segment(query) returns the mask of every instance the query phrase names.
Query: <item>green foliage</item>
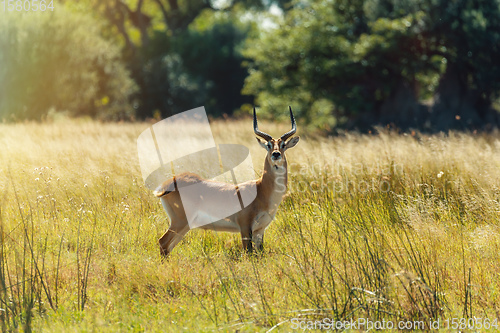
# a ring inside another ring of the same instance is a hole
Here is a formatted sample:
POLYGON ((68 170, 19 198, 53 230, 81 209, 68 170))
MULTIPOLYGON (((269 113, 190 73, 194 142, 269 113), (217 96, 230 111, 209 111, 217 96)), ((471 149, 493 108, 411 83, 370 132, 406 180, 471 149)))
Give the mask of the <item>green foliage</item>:
POLYGON ((278 0, 272 1, 250 0, 225 1, 149 0, 84 0, 76 2, 62 0, 57 12, 39 14, 7 13, 0 24, 0 85, 0 117, 8 119, 44 118, 49 110, 66 110, 71 114, 105 118, 148 117, 160 113, 166 116, 204 104, 211 116, 230 115, 239 109, 245 114, 255 103, 274 118, 286 117, 286 107, 291 104, 302 122, 323 130, 331 130, 337 127, 368 129, 375 124, 392 124, 404 128, 430 124, 438 129, 481 125, 490 122, 500 124, 500 120, 491 107, 500 95, 500 0, 278 0), (267 9, 276 5, 282 12, 271 14, 267 9), (128 105, 133 98, 135 110, 128 105))
POLYGON ((140 79, 142 81, 140 95, 140 116, 150 116, 149 111, 154 110, 163 111, 163 116, 167 116, 173 114, 184 111, 203 104, 204 100, 207 98, 206 93, 207 89, 204 82, 198 78, 194 78, 188 74, 184 66, 184 61, 178 54, 174 53, 170 50, 170 43, 162 45, 164 40, 164 36, 159 34, 156 38, 152 38, 150 44, 151 49, 146 51, 153 51, 148 54, 144 55, 144 63, 140 65, 138 70, 141 76, 135 75, 136 79, 140 79), (163 51, 164 46, 169 51, 163 51))
POLYGON ((500 90, 500 36, 500 0, 483 0, 479 1, 463 0, 454 1, 434 0, 423 1, 425 8, 429 8, 429 14, 426 20, 427 29, 436 39, 431 53, 438 53, 443 55, 449 63, 458 65, 464 80, 468 80, 469 87, 485 94, 488 99, 497 97, 500 90))
POLYGON ((242 104, 250 99, 247 97, 240 94, 247 71, 241 66, 243 58, 239 50, 243 42, 252 29, 251 24, 240 23, 232 12, 219 12, 211 10, 204 10, 185 31, 178 32, 172 36, 168 36, 163 30, 156 30, 150 35, 148 44, 142 47, 138 56, 140 61, 133 65, 137 68, 135 78, 141 81, 141 115, 148 115, 151 109, 161 111, 166 116, 187 110, 202 105, 206 107, 209 114, 216 116, 224 114, 230 114, 242 104))
MULTIPOLYGON (((321 103, 324 98, 329 99, 330 90, 322 88, 320 81, 327 80, 329 75, 335 75, 334 72, 344 67, 339 62, 346 58, 349 47, 349 41, 343 36, 336 33, 338 20, 330 6, 319 4, 310 10, 292 10, 288 13, 286 22, 278 29, 265 32, 257 39, 251 40, 247 45, 244 55, 254 61, 250 65, 248 76, 243 92, 257 95, 256 103, 275 116, 281 115, 289 104, 296 110, 298 118, 311 122, 318 120, 315 124, 326 123, 313 114, 304 111, 313 108, 314 103, 321 103), (329 53, 338 55, 327 59, 322 56, 329 53), (317 77, 325 73, 326 77, 317 77)), ((326 126, 331 122, 327 121, 326 126)))
POLYGON ((40 119, 45 117, 50 110, 65 111, 72 115, 88 115, 94 117, 113 119, 131 117, 134 111, 129 104, 129 96, 135 91, 135 85, 120 60, 120 52, 118 48, 100 36, 98 24, 88 16, 69 12, 60 6, 57 11, 38 13, 4 13, 0 25, 0 84, 0 119, 40 119))
POLYGON ((189 29, 174 39, 173 44, 173 52, 177 53, 182 59, 186 74, 193 80, 201 83, 202 89, 198 89, 194 94, 203 96, 203 103, 211 115, 218 116, 225 114, 230 114, 250 99, 241 95, 241 90, 248 71, 240 65, 244 59, 240 51, 242 44, 252 29, 251 24, 238 22, 238 18, 232 13, 220 13, 207 10, 197 17, 189 29))
POLYGON ((294 8, 285 13, 284 22, 277 28, 262 31, 261 35, 248 43, 244 54, 253 61, 248 65, 250 74, 245 83, 244 93, 257 95, 256 102, 273 115, 280 114, 286 105, 291 104, 296 106, 301 119, 326 129, 333 124, 348 126, 371 125, 380 122, 394 122, 400 126, 420 126, 428 116, 418 104, 419 100, 430 99, 437 92, 439 79, 447 68, 446 64, 457 64, 462 78, 462 91, 452 91, 455 96, 466 95, 468 90, 474 91, 483 102, 483 108, 476 103, 476 112, 481 113, 497 97, 500 90, 500 48, 500 2, 496 0, 473 1, 469 0, 454 1, 414 0, 397 1, 388 0, 326 1, 294 2, 294 8), (318 103, 330 108, 317 114, 318 103))
POLYGON ((363 4, 358 2, 333 5, 324 1, 314 1, 306 8, 297 8, 288 12, 285 23, 277 29, 264 32, 260 38, 249 43, 245 55, 254 60, 243 92, 257 95, 257 102, 273 113, 283 109, 287 103, 296 104, 299 109, 303 110, 306 121, 325 127, 338 122, 345 123, 351 117, 372 111, 384 101, 402 80, 412 81, 417 70, 425 70, 419 62, 421 55, 415 42, 415 37, 421 29, 422 14, 404 16, 396 19, 382 18, 369 22, 362 12, 363 4), (320 114, 307 111, 316 109, 317 102, 324 104, 323 100, 330 101, 330 118, 320 114))
POLYGON ((81 7, 68 2, 73 9, 90 11, 103 22, 104 34, 110 39, 118 41, 121 46, 124 60, 139 88, 137 99, 137 115, 141 118, 150 117, 154 114, 171 115, 201 105, 205 105, 209 113, 216 116, 231 114, 243 104, 251 101, 250 97, 240 95, 246 71, 241 65, 243 58, 239 52, 240 45, 247 37, 252 29, 253 23, 240 21, 239 16, 247 14, 247 11, 258 11, 270 5, 259 0, 224 1, 148 0, 144 1, 130 0, 124 1, 112 0, 105 2, 90 0, 80 1, 81 7))

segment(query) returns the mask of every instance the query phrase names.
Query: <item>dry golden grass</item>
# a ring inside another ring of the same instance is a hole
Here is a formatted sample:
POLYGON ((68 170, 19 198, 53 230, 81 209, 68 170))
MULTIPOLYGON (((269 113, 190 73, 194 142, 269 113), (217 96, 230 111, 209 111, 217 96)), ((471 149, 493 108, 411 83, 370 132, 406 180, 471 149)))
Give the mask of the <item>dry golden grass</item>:
MULTIPOLYGON (((174 250, 169 260, 161 263, 157 239, 168 227, 166 216, 159 203, 144 186, 137 157, 136 138, 150 123, 103 124, 87 121, 64 121, 43 124, 27 123, 0 125, 0 214, 2 247, 0 251, 0 314, 3 329, 30 327, 37 331, 237 331, 291 331, 293 320, 352 319, 391 320, 395 322, 440 320, 474 317, 495 321, 500 317, 499 235, 500 136, 496 134, 402 135, 383 133, 373 136, 357 135, 329 138, 299 132, 302 141, 287 153, 290 165, 290 188, 275 220, 267 230, 264 255, 250 257, 241 252, 239 235, 193 230, 174 250)), ((261 169, 265 153, 255 141, 250 120, 213 122, 212 128, 216 143, 238 143, 249 146, 256 171, 261 169)), ((259 128, 276 136, 288 130, 289 124, 264 123, 259 128)))

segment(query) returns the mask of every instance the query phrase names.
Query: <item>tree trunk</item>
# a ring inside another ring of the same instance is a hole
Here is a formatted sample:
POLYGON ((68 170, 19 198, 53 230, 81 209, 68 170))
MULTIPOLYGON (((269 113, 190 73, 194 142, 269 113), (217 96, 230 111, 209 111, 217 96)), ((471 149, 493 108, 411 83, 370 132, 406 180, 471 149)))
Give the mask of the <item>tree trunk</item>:
POLYGON ((463 70, 457 64, 449 63, 444 74, 441 78, 435 94, 435 99, 430 120, 432 129, 445 131, 451 129, 485 129, 497 126, 499 122, 497 112, 491 108, 491 101, 480 92, 471 88, 468 83, 468 74, 463 70))
POLYGON ((406 82, 401 79, 401 83, 394 89, 389 98, 384 101, 380 107, 379 112, 379 122, 384 125, 388 124, 392 124, 401 129, 407 129, 413 127, 421 127, 423 123, 425 110, 422 105, 420 105, 417 99, 417 82, 415 81, 411 83, 406 82))

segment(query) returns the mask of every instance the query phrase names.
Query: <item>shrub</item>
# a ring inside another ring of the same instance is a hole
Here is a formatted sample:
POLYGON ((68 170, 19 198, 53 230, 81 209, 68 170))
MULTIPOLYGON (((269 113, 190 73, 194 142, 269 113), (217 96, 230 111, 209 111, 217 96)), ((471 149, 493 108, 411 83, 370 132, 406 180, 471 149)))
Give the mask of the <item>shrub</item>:
POLYGON ((36 119, 43 119, 50 110, 65 111, 74 116, 85 115, 100 118, 121 118, 133 116, 133 109, 130 104, 130 97, 136 88, 125 67, 120 61, 120 52, 118 47, 100 36, 100 25, 87 15, 73 13, 61 7, 52 12, 5 12, 0 23, 0 88, 0 118, 5 120, 36 119))

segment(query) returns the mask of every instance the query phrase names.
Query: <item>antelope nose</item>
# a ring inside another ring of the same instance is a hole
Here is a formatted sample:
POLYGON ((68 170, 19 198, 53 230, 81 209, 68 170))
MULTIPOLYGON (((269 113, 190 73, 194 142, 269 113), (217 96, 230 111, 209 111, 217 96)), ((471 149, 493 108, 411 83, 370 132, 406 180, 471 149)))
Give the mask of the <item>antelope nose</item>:
POLYGON ((272 155, 275 159, 276 158, 280 157, 280 152, 273 152, 272 155))

